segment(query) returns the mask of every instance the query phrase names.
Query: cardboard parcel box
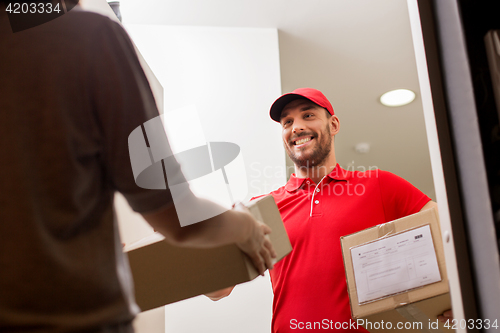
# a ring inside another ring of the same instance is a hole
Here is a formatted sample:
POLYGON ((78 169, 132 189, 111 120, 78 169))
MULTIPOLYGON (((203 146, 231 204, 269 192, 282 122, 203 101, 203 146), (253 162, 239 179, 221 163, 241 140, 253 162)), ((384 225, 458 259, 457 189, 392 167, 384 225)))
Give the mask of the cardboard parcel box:
POLYGON ((408 332, 447 330, 441 323, 437 323, 437 316, 451 308, 448 281, 438 217, 436 209, 430 209, 340 238, 342 247, 352 317, 360 322, 370 331, 374 332, 394 329, 398 326, 408 332))
MULTIPOLYGON (((126 248, 134 280, 136 301, 140 308, 144 311, 202 294, 215 291, 254 279, 259 275, 249 258, 234 244, 208 249, 198 249, 173 246, 165 241, 158 233, 146 240, 138 242, 126 248)), ((247 206, 253 216, 271 227, 270 239, 277 253, 277 260, 283 259, 292 249, 278 209, 272 196, 267 196, 251 202, 247 206)))

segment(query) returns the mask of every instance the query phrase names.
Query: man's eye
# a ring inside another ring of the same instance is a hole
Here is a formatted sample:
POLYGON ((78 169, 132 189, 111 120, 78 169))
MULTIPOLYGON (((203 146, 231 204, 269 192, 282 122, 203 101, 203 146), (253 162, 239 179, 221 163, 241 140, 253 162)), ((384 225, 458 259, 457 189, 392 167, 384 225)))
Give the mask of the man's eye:
POLYGON ((311 117, 314 115, 312 114, 307 114, 303 117, 306 118, 311 117))
POLYGON ((289 120, 287 120, 283 122, 283 126, 290 124, 292 122, 289 120))

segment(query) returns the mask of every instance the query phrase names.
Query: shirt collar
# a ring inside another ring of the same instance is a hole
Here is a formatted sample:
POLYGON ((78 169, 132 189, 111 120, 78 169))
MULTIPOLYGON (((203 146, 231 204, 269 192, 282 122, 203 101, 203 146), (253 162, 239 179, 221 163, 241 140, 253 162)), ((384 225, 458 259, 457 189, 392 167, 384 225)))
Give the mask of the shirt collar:
MULTIPOLYGON (((328 174, 328 177, 334 180, 343 180, 348 181, 351 177, 351 172, 340 167, 341 166, 337 163, 336 167, 328 174)), ((294 174, 292 174, 289 180, 285 186, 285 189, 290 192, 294 191, 301 187, 309 178, 299 178, 294 174)))
POLYGON ((338 162, 336 166, 328 176, 333 179, 336 180, 343 180, 348 181, 351 177, 352 172, 344 169, 339 166, 338 162))

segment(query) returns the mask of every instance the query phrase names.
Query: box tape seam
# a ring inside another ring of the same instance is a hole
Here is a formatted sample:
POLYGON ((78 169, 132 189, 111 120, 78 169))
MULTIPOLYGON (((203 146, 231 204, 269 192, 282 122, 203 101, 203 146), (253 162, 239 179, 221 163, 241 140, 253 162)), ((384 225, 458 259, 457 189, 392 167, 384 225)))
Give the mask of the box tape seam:
POLYGON ((426 333, 430 333, 443 332, 439 329, 430 329, 427 324, 431 322, 431 320, 426 314, 421 311, 415 306, 411 304, 406 305, 395 309, 397 312, 406 319, 411 322, 420 322, 422 325, 422 329, 419 331, 426 333))
POLYGON ((396 228, 395 223, 391 222, 386 222, 388 223, 381 224, 377 226, 378 228, 378 239, 383 238, 393 234, 396 233, 396 228))
POLYGON ((250 208, 252 214, 255 219, 261 222, 263 222, 264 221, 260 211, 256 206, 250 208))

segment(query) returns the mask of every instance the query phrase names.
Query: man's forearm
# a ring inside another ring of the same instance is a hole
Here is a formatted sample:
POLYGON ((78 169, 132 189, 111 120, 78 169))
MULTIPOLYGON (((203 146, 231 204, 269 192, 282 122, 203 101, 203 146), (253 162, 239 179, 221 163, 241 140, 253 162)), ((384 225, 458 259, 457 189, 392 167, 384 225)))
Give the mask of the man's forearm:
MULTIPOLYGON (((267 268, 272 269, 273 265, 272 259, 277 256, 268 236, 271 230, 267 225, 254 219, 250 213, 245 209, 238 211, 230 210, 204 221, 181 227, 174 204, 157 212, 142 215, 150 225, 164 235, 167 241, 175 245, 188 247, 207 248, 230 244, 235 244, 250 257, 258 272, 263 275, 267 268)), ((208 200, 190 197, 189 201, 191 210, 213 211, 216 204, 208 200)))
MULTIPOLYGON (((191 247, 211 247, 234 243, 243 242, 250 232, 250 226, 247 220, 241 219, 239 215, 230 210, 224 213, 201 222, 187 226, 181 227, 174 205, 170 206, 157 212, 142 215, 150 225, 165 236, 167 241, 176 245, 191 247)), ((199 199, 199 205, 192 209, 204 209, 203 206, 216 204, 203 199, 199 199)))

